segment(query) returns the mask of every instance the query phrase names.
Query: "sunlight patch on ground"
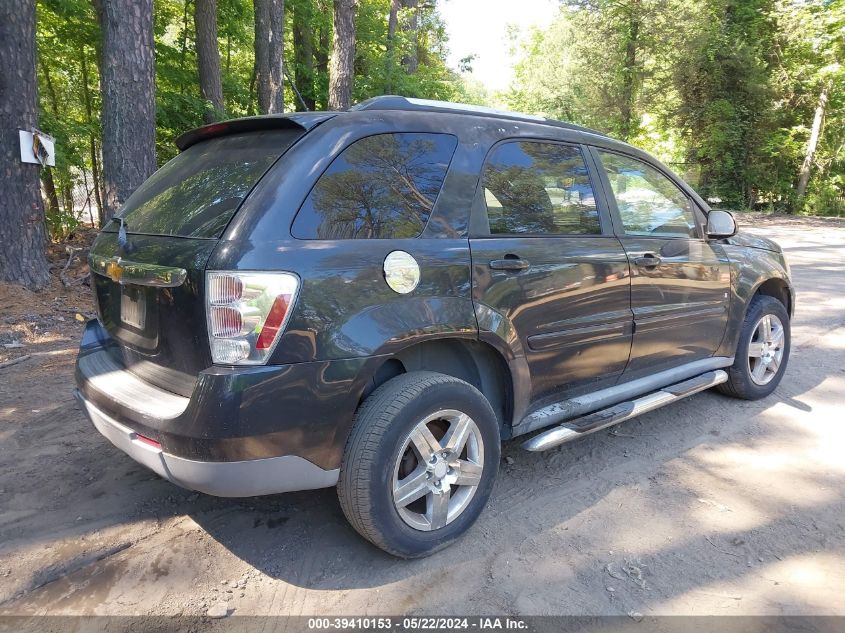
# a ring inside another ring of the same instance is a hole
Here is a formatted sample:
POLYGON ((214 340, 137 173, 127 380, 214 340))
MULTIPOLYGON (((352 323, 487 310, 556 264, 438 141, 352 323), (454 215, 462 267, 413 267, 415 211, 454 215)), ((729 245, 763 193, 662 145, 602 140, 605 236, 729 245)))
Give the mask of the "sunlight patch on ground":
POLYGON ((845 585, 845 573, 839 557, 832 554, 810 553, 797 555, 759 567, 749 568, 748 572, 732 582, 716 582, 697 587, 661 603, 654 610, 659 613, 677 613, 727 615, 734 613, 747 615, 776 613, 782 615, 845 615, 845 602, 841 598, 841 587, 845 585))
POLYGON ((601 503, 614 510, 612 522, 606 522, 591 529, 588 517, 592 507, 584 511, 583 517, 575 516, 556 527, 554 531, 561 539, 561 546, 566 547, 567 543, 585 530, 589 530, 591 546, 596 550, 606 552, 636 552, 641 554, 661 551, 674 541, 682 542, 689 536, 686 526, 674 517, 664 512, 664 503, 659 494, 659 486, 652 486, 646 481, 617 487, 605 496, 601 503), (648 516, 648 530, 632 529, 632 517, 648 516))
POLYGON ((778 402, 762 411, 759 418, 763 426, 760 432, 749 436, 747 440, 720 446, 700 445, 672 464, 675 477, 695 498, 689 504, 689 514, 706 530, 725 532, 750 529, 767 524, 785 505, 796 508, 809 508, 838 502, 842 499, 845 480, 845 463, 840 455, 845 444, 845 428, 841 423, 841 408, 836 404, 845 392, 845 377, 834 375, 828 377, 810 392, 802 394, 800 403, 809 409, 804 411, 787 402, 778 402))
MULTIPOLYGON (((824 346, 829 349, 833 348, 841 350, 845 350, 845 328, 839 328, 839 329, 823 333, 824 346)), ((841 299, 836 301, 829 301, 826 305, 833 311, 841 311, 842 314, 845 314, 845 299, 841 299)))

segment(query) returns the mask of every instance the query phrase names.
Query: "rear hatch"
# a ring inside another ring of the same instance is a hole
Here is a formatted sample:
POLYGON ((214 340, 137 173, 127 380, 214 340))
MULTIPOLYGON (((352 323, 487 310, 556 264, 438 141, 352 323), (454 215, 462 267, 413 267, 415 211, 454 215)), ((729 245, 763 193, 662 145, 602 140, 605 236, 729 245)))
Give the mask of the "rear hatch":
POLYGON ((273 164, 306 130, 294 124, 278 129, 227 134, 197 141, 202 135, 190 137, 193 144, 159 170, 134 193, 94 243, 89 260, 100 319, 116 344, 111 350, 127 368, 146 381, 186 397, 192 393, 199 372, 211 365, 204 302, 204 274, 207 262, 227 226, 247 196, 273 164))

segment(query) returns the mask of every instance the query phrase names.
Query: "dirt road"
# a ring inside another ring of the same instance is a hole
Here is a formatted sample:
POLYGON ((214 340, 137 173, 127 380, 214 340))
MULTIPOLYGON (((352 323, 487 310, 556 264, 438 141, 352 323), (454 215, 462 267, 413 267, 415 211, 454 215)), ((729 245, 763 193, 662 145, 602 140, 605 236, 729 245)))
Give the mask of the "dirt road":
POLYGON ((72 400, 72 362, 79 327, 32 345, 33 351, 51 352, 0 370, 0 614, 202 614, 222 600, 231 614, 647 614, 845 614, 845 276, 845 224, 829 220, 757 220, 752 230, 779 240, 789 255, 798 292, 792 355, 784 382, 774 395, 760 402, 743 402, 708 392, 559 449, 537 454, 523 452, 516 441, 505 446, 500 476, 488 509, 462 542, 428 559, 410 562, 393 559, 365 543, 345 523, 333 490, 242 500, 222 500, 186 492, 140 468, 93 430, 72 400))

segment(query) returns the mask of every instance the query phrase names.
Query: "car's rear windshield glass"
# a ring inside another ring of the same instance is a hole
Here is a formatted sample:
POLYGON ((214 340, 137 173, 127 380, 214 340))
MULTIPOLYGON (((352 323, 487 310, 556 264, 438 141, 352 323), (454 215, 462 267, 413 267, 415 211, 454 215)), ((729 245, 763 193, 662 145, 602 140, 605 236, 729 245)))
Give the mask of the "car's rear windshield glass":
MULTIPOLYGON (((137 189, 128 199, 117 216, 123 218, 127 232, 134 233, 204 238, 219 237, 249 192, 262 176, 286 149, 302 134, 302 130, 273 130, 221 136, 197 143, 167 163, 137 189)), ((117 224, 112 224, 109 230, 117 230, 117 224)))

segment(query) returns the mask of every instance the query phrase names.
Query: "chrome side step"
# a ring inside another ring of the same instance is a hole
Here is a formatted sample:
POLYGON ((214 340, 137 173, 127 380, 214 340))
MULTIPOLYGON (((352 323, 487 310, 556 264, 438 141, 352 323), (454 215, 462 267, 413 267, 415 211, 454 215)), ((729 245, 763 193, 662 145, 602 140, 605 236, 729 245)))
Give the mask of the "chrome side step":
POLYGON ((535 436, 523 443, 522 447, 530 451, 543 451, 615 425, 644 413, 649 412, 686 397, 705 390, 727 381, 729 375, 723 370, 715 370, 663 388, 650 394, 625 402, 567 422, 535 436))
POLYGON ((678 382, 687 380, 711 371, 728 367, 734 363, 734 357, 709 357, 656 373, 652 373, 642 378, 624 382, 598 391, 581 395, 562 401, 553 403, 531 413, 513 427, 514 435, 521 435, 565 422, 639 397, 678 382))

